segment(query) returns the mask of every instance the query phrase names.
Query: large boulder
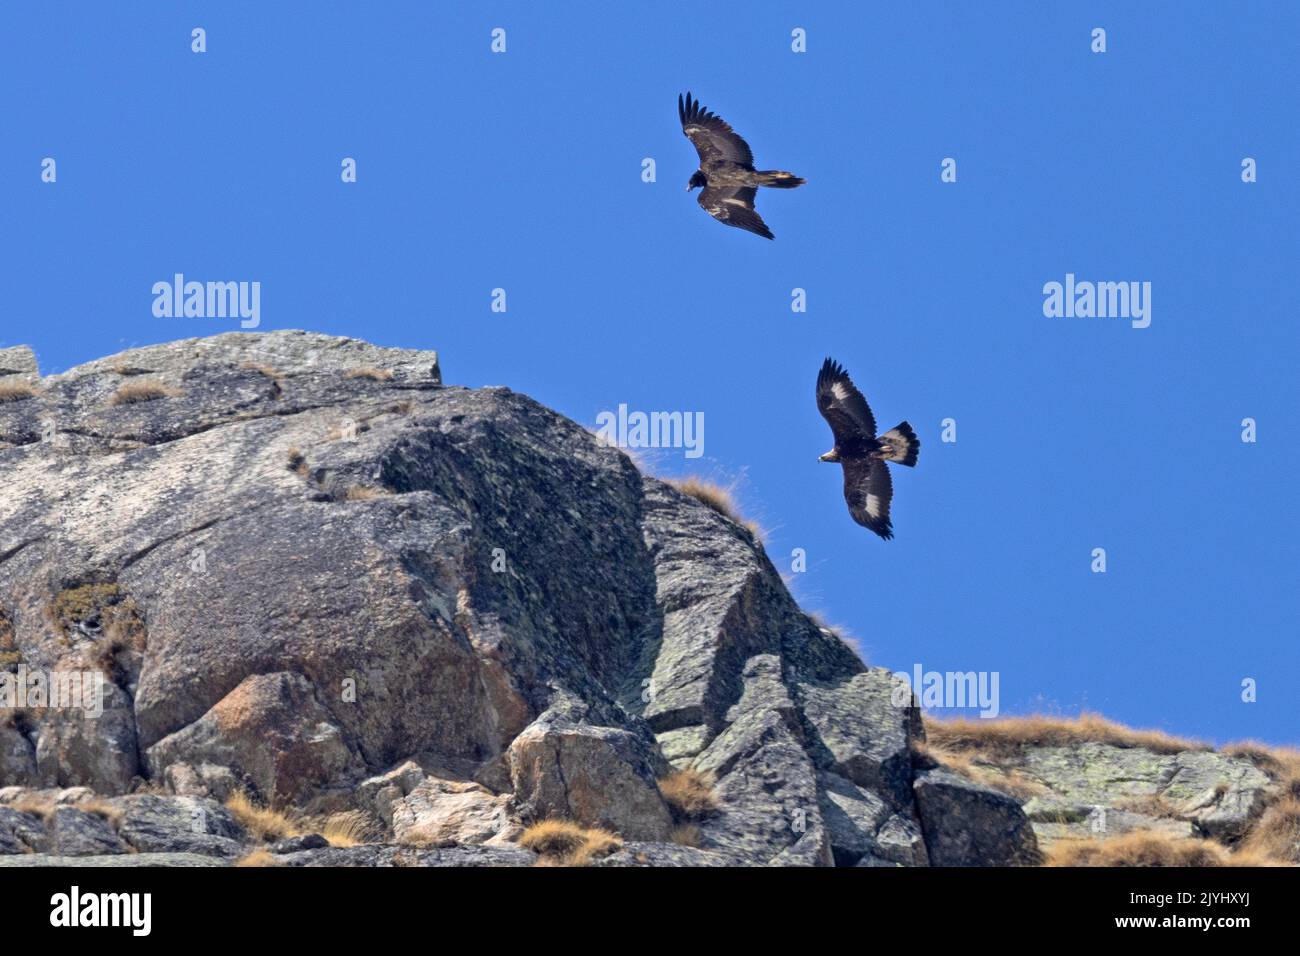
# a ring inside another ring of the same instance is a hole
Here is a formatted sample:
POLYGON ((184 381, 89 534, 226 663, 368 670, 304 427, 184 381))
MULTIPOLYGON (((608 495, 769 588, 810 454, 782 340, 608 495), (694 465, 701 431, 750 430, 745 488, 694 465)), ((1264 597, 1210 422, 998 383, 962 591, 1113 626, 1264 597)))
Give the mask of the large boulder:
POLYGON ((570 819, 582 825, 606 829, 632 840, 653 841, 666 839, 672 827, 672 817, 655 781, 667 768, 649 736, 617 728, 575 723, 549 711, 517 736, 510 747, 509 759, 515 797, 526 819, 539 820, 554 817, 570 819))
POLYGON ((147 794, 129 796, 113 801, 113 805, 121 815, 117 828, 119 836, 136 851, 143 853, 200 853, 231 858, 240 855, 243 835, 241 828, 227 809, 211 799, 184 796, 168 798, 147 794))
POLYGON ((744 689, 739 701, 728 711, 725 727, 693 762, 693 768, 716 779, 713 790, 719 802, 719 811, 702 821, 703 848, 722 851, 742 862, 773 864, 831 865, 834 861, 828 829, 823 818, 816 766, 806 750, 803 727, 787 686, 782 679, 780 659, 775 655, 758 655, 748 661, 742 673, 744 689))
POLYGON ((1025 747, 1018 768, 1026 777, 1046 788, 1025 805, 1036 821, 1035 826, 1046 841, 1129 832, 1135 829, 1153 829, 1175 836, 1208 836, 1231 843, 1243 836, 1267 806, 1272 785, 1269 776, 1248 759, 1206 749, 1159 752, 1139 746, 1119 746, 1092 740, 1069 745, 1025 747))
POLYGON ((124 853, 128 851, 108 818, 96 813, 90 813, 71 805, 56 806, 47 821, 47 852, 65 856, 86 856, 124 853))
POLYGON ((147 752, 155 774, 177 762, 238 766, 266 802, 278 805, 297 802, 314 793, 361 777, 365 766, 317 698, 312 684, 300 674, 282 672, 248 677, 201 718, 155 744, 147 752))
POLYGON ((1005 866, 1037 864, 1041 860, 1034 832, 1017 799, 942 768, 935 768, 919 773, 914 785, 918 812, 930 862, 936 866, 1005 866))
POLYGON ((496 795, 481 785, 470 781, 454 781, 430 777, 425 779, 391 807, 391 822, 394 838, 399 843, 421 846, 439 846, 501 842, 517 835, 522 830, 509 811, 511 799, 508 795, 496 795))

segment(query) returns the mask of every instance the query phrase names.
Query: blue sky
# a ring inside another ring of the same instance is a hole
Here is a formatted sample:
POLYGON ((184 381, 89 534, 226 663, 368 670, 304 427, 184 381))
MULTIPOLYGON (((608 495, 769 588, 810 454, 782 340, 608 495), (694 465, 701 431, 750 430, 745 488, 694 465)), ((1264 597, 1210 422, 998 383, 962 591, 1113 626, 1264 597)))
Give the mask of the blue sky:
POLYGON ((1296 378, 1300 77, 1293 52, 1300 16, 1293 4, 750 4, 734 23, 715 7, 598 3, 322 4, 291 14, 288 5, 148 3, 10 5, 0 32, 0 214, 5 222, 3 343, 31 343, 48 373, 133 345, 234 330, 235 320, 153 317, 151 285, 171 277, 262 282, 262 329, 301 328, 441 351, 446 382, 509 385, 592 427, 604 409, 703 411, 705 457, 649 456, 660 475, 699 473, 734 487, 744 510, 766 527, 772 561, 789 573, 792 548, 807 550, 808 571, 789 575, 797 598, 855 634, 871 662, 899 669, 998 671, 1003 713, 1100 711, 1118 720, 1218 740, 1298 741, 1300 524, 1296 378), (924 442, 917 469, 895 469, 895 541, 884 543, 848 519, 838 467, 816 462, 831 438, 812 401, 815 373, 826 354, 845 363, 886 427, 906 417, 924 442), (760 167, 792 170, 810 182, 796 191, 765 191, 758 202, 776 242, 713 223, 683 189, 697 161, 677 122, 676 94, 689 88, 750 141, 760 167), (1152 324, 1141 330, 1120 319, 1044 317, 1042 285, 1069 274, 1096 281, 1150 281, 1152 324), (358 182, 340 182, 341 158, 357 159, 358 182), (207 53, 190 52, 191 28, 207 29, 207 53), (1242 158, 1258 160, 1258 183, 1241 182, 1242 158), (1107 29, 1107 53, 1090 52, 1092 28, 1107 29), (957 183, 939 182, 944 157, 957 159, 957 183), (1241 442, 1241 419, 1258 420, 1258 442, 1241 442), (39 181, 45 156, 57 159, 57 183, 39 181), (1090 572, 1093 548, 1107 549, 1107 573, 1090 572), (791 312, 791 289, 806 289, 807 313, 791 312), (957 420, 957 442, 940 442, 942 419, 957 420), (1241 702, 1242 679, 1258 681, 1258 701, 1241 702), (807 53, 791 52, 793 28, 807 30, 807 53), (489 51, 494 27, 506 29, 506 53, 489 51), (507 290, 506 314, 488 308, 496 287, 507 290), (657 182, 641 181, 644 157, 656 159, 657 182))

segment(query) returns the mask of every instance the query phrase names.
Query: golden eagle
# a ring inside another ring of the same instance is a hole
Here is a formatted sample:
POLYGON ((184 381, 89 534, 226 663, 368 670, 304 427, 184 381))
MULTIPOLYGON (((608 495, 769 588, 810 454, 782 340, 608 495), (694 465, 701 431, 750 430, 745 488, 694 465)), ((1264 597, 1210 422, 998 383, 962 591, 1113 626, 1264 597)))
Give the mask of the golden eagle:
POLYGON ((816 384, 816 398, 818 409, 830 426, 834 437, 834 449, 820 456, 820 461, 841 463, 843 469, 844 494, 852 518, 887 541, 893 537, 890 513, 892 494, 891 475, 885 462, 895 462, 909 467, 916 465, 920 443, 910 425, 905 421, 877 438, 875 419, 863 395, 853 384, 844 368, 828 356, 821 367, 816 384))
POLYGON ((694 145, 699 155, 699 168, 689 179, 687 190, 703 187, 697 201, 709 214, 722 223, 749 231, 769 239, 774 236, 754 208, 757 187, 794 188, 807 181, 782 170, 754 170, 752 153, 747 143, 721 118, 705 109, 688 92, 684 98, 679 94, 679 117, 684 133, 694 145))

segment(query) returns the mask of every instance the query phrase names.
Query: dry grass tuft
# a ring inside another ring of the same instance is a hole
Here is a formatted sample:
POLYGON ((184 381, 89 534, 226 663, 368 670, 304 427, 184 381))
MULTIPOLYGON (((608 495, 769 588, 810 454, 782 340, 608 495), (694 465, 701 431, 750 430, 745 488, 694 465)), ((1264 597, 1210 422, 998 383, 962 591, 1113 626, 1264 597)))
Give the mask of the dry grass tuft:
POLYGON ((1205 743, 1175 737, 1160 731, 1131 729, 1095 714, 1086 712, 1075 718, 1034 715, 993 720, 971 719, 937 720, 926 716, 925 721, 926 737, 930 744, 948 752, 970 752, 982 756, 990 762, 1000 762, 1019 757, 1024 746, 1066 746, 1088 742, 1104 743, 1120 747, 1141 748, 1164 754, 1210 749, 1205 743))
POLYGON ((585 828, 571 821, 556 819, 547 819, 531 826, 520 836, 520 845, 538 854, 540 865, 585 866, 598 859, 616 852, 622 845, 622 841, 616 835, 599 829, 585 828))
POLYGON ((1175 837, 1153 831, 1137 831, 1120 836, 1102 839, 1062 840, 1055 843, 1047 853, 1044 865, 1058 867, 1195 867, 1268 866, 1271 861, 1253 852, 1230 853, 1220 845, 1210 840, 1175 837))
POLYGON ((347 489, 344 495, 344 500, 349 501, 358 501, 371 500, 388 496, 390 494, 386 490, 372 486, 362 485, 354 485, 347 489))
POLYGON ((116 830, 120 824, 124 815, 123 810, 100 797, 94 797, 74 803, 75 808, 82 811, 99 817, 107 822, 116 830))
POLYGON ((699 820, 717 810, 718 800, 711 790, 715 782, 711 776, 692 769, 677 770, 658 781, 659 791, 669 806, 675 820, 681 822, 699 820))
POLYGON ((1276 783, 1284 795, 1300 800, 1300 749, 1289 747, 1275 747, 1252 741, 1248 741, 1223 747, 1222 753, 1250 760, 1276 783))
POLYGON ((120 387, 113 395, 110 400, 110 405, 117 406, 141 403, 167 397, 175 397, 181 394, 179 390, 166 386, 161 383, 152 381, 141 381, 127 384, 120 387))
POLYGON ((1300 799, 1288 795, 1280 799, 1268 808, 1251 829, 1240 845, 1242 851, 1260 856, 1279 863, 1300 864, 1300 799))
POLYGON ((700 847, 702 839, 702 832, 699 826, 692 824, 685 824, 676 827, 670 832, 669 841, 678 845, 695 848, 700 847))
POLYGON ((332 847, 351 847, 370 842, 375 839, 374 828, 368 816, 363 811, 347 811, 334 814, 327 819, 321 831, 332 847))
POLYGON ((1159 794, 1148 794, 1121 799, 1114 804, 1114 809, 1141 814, 1152 817, 1174 819, 1183 819, 1182 811, 1168 800, 1159 794))
POLYGON ((38 393, 37 389, 25 382, 18 382, 14 383, 0 383, 0 404, 22 401, 35 397, 38 393))
POLYGON ((234 867, 276 867, 285 865, 282 861, 269 851, 263 849, 259 849, 251 852, 242 857, 234 863, 234 867))
POLYGON ((257 805, 242 791, 236 791, 225 801, 225 805, 240 825, 249 833, 258 839, 266 841, 274 841, 301 834, 300 828, 285 814, 272 808, 257 805))
POLYGON ((53 815, 55 808, 53 800, 49 798, 24 797, 7 806, 18 812, 36 816, 44 822, 48 822, 49 818, 53 815))
POLYGON ((383 370, 372 367, 364 367, 351 370, 348 372, 346 377, 350 379, 357 379, 362 378, 375 381, 385 381, 393 379, 393 372, 390 370, 383 370))
POLYGON ((1004 770, 982 763, 980 755, 947 749, 928 742, 914 741, 912 745, 913 754, 920 757, 922 761, 939 765, 975 782, 1007 794, 1021 801, 1050 792, 1049 788, 1041 783, 1026 776, 1017 769, 1004 770))
POLYGON ((763 540, 763 531, 757 523, 742 517, 731 490, 696 476, 677 479, 667 479, 667 483, 676 488, 683 493, 696 499, 730 521, 743 527, 757 540, 763 540))
POLYGON ((281 377, 279 372, 274 368, 267 365, 249 362, 241 366, 245 370, 255 371, 270 379, 278 381, 281 377))

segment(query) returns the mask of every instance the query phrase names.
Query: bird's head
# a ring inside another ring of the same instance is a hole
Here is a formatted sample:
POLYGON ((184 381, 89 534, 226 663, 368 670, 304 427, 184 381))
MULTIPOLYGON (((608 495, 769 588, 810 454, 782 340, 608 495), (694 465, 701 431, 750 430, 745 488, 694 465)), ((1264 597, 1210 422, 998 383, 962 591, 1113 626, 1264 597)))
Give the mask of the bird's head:
POLYGON ((834 463, 840 461, 839 448, 834 448, 821 456, 820 455, 818 460, 822 462, 829 462, 834 463))
POLYGON ((697 170, 691 177, 688 183, 687 190, 688 192, 698 187, 703 189, 707 184, 707 179, 701 171, 697 170))

